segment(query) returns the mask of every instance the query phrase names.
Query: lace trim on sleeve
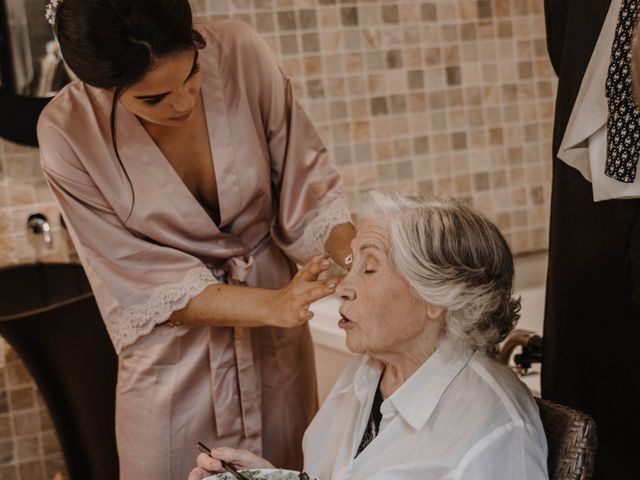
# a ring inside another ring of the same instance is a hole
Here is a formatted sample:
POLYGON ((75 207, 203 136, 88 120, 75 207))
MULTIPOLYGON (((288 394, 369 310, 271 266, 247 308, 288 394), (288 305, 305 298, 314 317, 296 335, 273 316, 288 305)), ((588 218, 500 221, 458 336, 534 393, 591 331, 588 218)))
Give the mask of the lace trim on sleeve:
POLYGON ((292 256, 305 261, 312 257, 324 251, 324 245, 333 227, 340 224, 350 222, 351 218, 349 207, 346 198, 340 197, 331 203, 313 220, 306 227, 302 237, 293 248, 292 256))
POLYGON ((139 338, 150 333, 155 326, 168 320, 172 313, 185 307, 192 298, 200 294, 207 286, 219 282, 208 268, 203 266, 189 270, 180 282, 160 286, 154 290, 146 303, 141 305, 133 305, 124 310, 124 320, 116 331, 113 340, 117 354, 125 347, 133 343, 139 338))

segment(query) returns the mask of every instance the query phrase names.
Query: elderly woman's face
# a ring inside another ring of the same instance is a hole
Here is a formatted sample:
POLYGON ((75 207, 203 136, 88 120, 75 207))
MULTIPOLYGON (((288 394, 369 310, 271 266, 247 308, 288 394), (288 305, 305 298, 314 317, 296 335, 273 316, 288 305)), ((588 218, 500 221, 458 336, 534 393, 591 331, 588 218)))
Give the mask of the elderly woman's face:
POLYGON ((400 353, 424 330, 427 317, 427 304, 415 295, 407 282, 396 269, 390 258, 391 244, 388 224, 383 220, 368 220, 360 228, 352 244, 353 262, 349 271, 337 288, 337 293, 343 301, 340 309, 341 319, 338 325, 346 331, 348 349, 357 353, 366 353, 374 357, 378 354, 400 353))

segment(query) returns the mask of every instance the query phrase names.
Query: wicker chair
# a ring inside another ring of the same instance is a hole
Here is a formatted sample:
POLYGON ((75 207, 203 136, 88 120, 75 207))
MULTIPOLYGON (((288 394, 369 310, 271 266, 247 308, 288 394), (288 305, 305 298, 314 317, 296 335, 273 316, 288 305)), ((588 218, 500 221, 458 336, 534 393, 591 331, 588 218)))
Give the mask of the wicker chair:
POLYGON ((548 467, 550 480, 590 480, 593 473, 597 441, 595 421, 585 414, 547 400, 536 398, 548 444, 548 467))

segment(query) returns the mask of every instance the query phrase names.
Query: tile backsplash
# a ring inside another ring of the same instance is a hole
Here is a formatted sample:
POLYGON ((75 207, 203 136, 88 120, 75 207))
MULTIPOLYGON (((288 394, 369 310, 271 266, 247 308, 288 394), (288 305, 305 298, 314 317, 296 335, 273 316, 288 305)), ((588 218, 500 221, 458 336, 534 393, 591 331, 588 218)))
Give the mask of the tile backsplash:
POLYGON ((0 401, 0 480, 52 480, 56 474, 65 472, 65 465, 55 429, 47 409, 27 368, 11 348, 3 343, 0 347, 0 401))
POLYGON ((233 17, 254 25, 272 47, 284 71, 292 78, 297 95, 316 126, 341 171, 354 213, 358 213, 360 195, 370 189, 393 189, 408 194, 454 195, 470 201, 499 225, 516 254, 544 250, 547 246, 551 164, 551 136, 554 107, 555 77, 547 57, 543 0, 447 0, 429 1, 331 0, 202 0, 193 3, 196 13, 204 19, 233 17))
MULTIPOLYGON (((542 0, 439 0, 429 1, 327 0, 192 0, 192 5, 199 21, 231 17, 250 23, 261 33, 276 54, 284 71, 291 77, 298 98, 313 121, 342 174, 354 214, 358 214, 360 194, 372 189, 395 190, 408 194, 456 195, 478 207, 499 225, 517 255, 547 248, 551 163, 551 137, 556 81, 547 57, 542 0)), ((0 266, 43 260, 64 262, 70 257, 60 227, 58 211, 39 169, 38 149, 21 147, 0 139, 0 266), (39 255, 25 228, 29 214, 43 212, 53 225, 54 249, 39 255)), ((32 380, 11 349, 0 340, 0 479, 50 479, 62 462, 54 431, 32 380)))
MULTIPOLYGON (((547 57, 542 0, 457 0, 421 1, 326 0, 196 0, 191 3, 199 20, 233 17, 254 25, 274 50, 284 71, 291 77, 299 99, 313 121, 342 174, 354 214, 358 214, 360 194, 371 189, 393 189, 408 194, 458 195, 478 207, 501 227, 516 254, 545 249, 547 245, 551 160, 551 135, 556 81, 547 57)), ((39 170, 37 149, 19 147, 0 139, 0 265, 34 261, 36 252, 25 229, 27 216, 38 211, 47 214, 55 231, 59 228, 58 213, 39 170)), ((48 259, 66 259, 65 242, 57 242, 56 250, 47 252, 48 259)))

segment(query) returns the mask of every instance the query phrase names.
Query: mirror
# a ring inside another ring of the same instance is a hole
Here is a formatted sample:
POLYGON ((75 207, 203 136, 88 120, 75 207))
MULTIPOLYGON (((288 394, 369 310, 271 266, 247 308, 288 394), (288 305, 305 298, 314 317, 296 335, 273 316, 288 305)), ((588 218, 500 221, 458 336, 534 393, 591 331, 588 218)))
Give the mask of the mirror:
POLYGON ((0 81, 3 88, 15 94, 37 97, 51 97, 70 80, 71 76, 61 57, 51 26, 45 18, 45 11, 48 0, 0 0, 0 16, 2 20, 0 42, 2 61, 0 81))

